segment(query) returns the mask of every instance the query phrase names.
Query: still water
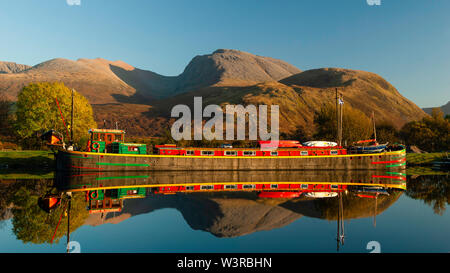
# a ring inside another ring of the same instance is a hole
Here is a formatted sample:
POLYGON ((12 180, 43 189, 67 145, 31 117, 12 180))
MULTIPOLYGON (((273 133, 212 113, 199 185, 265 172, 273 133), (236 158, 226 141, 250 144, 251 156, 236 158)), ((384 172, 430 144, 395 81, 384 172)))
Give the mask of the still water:
POLYGON ((450 252, 450 213, 448 209, 450 193, 450 180, 448 175, 406 177, 405 173, 343 172, 175 172, 139 173, 102 173, 77 176, 57 174, 55 179, 29 180, 3 180, 0 184, 0 252, 66 252, 68 223, 70 228, 71 251, 90 252, 163 252, 278 252, 311 253, 358 252, 367 253, 374 250, 370 245, 375 245, 375 252, 450 252))

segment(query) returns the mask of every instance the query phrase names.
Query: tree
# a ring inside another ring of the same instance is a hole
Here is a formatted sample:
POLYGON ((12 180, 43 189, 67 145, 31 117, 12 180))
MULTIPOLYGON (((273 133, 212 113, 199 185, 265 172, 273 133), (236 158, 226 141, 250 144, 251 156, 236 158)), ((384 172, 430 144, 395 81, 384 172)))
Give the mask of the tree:
POLYGON ((422 200, 428 205, 432 206, 435 214, 441 215, 445 212, 446 208, 450 203, 450 183, 446 175, 438 175, 432 176, 426 175, 422 175, 414 178, 408 179, 408 185, 406 193, 410 198, 422 200))
POLYGON ((420 148, 427 151, 446 151, 450 150, 450 121, 444 118, 442 111, 438 108, 434 108, 431 117, 427 116, 422 119, 423 120, 410 122, 404 125, 400 132, 401 139, 404 139, 407 145, 416 145, 420 148))
MULTIPOLYGON (((29 140, 35 138, 38 132, 43 132, 54 129, 64 135, 65 142, 68 141, 67 131, 69 130, 71 113, 71 90, 60 82, 43 82, 39 83, 32 83, 24 87, 18 96, 15 127, 17 135, 24 140, 29 140), (65 129, 56 101, 57 98, 60 108, 66 124, 65 129)), ((79 144, 87 139, 87 133, 88 129, 97 127, 93 117, 93 110, 87 99, 76 91, 74 93, 74 124, 73 128, 74 134, 74 141, 79 144)))
MULTIPOLYGON (((362 112, 346 104, 343 111, 343 134, 342 132, 343 141, 352 142, 369 138, 373 132, 371 120, 362 112)), ((317 139, 336 140, 337 136, 336 107, 331 104, 325 104, 316 114, 314 120, 317 130, 314 136, 317 139)))
POLYGON ((398 142, 399 142, 399 133, 398 131, 393 124, 387 121, 384 121, 376 125, 377 141, 380 143, 384 143, 388 142, 392 144, 398 142))
POLYGON ((298 140, 303 143, 311 140, 311 134, 306 130, 304 129, 306 128, 300 125, 296 129, 292 134, 288 135, 284 135, 283 132, 280 136, 280 140, 281 139, 298 140))
MULTIPOLYGON (((39 196, 34 193, 29 187, 23 186, 15 193, 11 200, 14 205, 12 210, 14 217, 12 221, 14 233, 18 239, 26 243, 42 244, 43 243, 50 243, 56 230, 54 242, 55 244, 67 233, 67 218, 64 212, 66 202, 64 198, 62 204, 56 209, 49 214, 42 210, 38 205, 38 200, 39 196), (58 227, 58 223, 61 216, 62 219, 58 227)), ((86 208, 86 204, 84 200, 85 196, 82 194, 74 194, 72 198, 70 216, 70 232, 74 231, 83 225, 89 214, 86 208)))
POLYGON ((3 95, 0 95, 0 135, 4 136, 7 135, 11 135, 10 126, 11 118, 10 111, 11 101, 7 100, 3 95))

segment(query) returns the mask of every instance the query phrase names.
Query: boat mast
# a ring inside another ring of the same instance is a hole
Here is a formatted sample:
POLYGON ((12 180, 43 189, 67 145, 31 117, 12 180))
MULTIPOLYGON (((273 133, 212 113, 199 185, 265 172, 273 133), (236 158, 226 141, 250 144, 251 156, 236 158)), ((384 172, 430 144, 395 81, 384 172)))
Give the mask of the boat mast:
POLYGON ((337 141, 335 142, 339 143, 339 127, 340 129, 339 120, 339 103, 338 90, 339 89, 335 88, 336 104, 336 121, 337 137, 337 141))
POLYGON ((70 134, 71 132, 70 141, 72 145, 73 143, 73 130, 74 124, 73 126, 74 120, 74 89, 72 89, 71 100, 71 127, 70 134))
POLYGON ((340 99, 341 101, 339 102, 340 110, 340 118, 339 135, 339 146, 342 146, 343 124, 343 106, 344 108, 343 100, 343 96, 344 95, 340 94, 340 99))
POLYGON ((373 224, 376 229, 376 224, 377 208, 377 203, 378 195, 380 194, 376 193, 375 200, 375 208, 374 213, 373 224))
POLYGON ((68 220, 67 227, 67 253, 71 252, 70 251, 70 218, 71 202, 71 194, 67 197, 69 197, 68 204, 68 212, 67 210, 68 217, 67 222, 68 220))
POLYGON ((337 245, 337 251, 339 251, 341 243, 343 246, 344 244, 345 235, 344 228, 344 223, 343 206, 342 193, 338 193, 339 195, 339 202, 338 211, 337 230, 337 239, 336 237, 337 245))
POLYGON ((372 116, 373 128, 375 143, 377 138, 376 133, 376 128, 374 115, 374 111, 372 111, 372 116))

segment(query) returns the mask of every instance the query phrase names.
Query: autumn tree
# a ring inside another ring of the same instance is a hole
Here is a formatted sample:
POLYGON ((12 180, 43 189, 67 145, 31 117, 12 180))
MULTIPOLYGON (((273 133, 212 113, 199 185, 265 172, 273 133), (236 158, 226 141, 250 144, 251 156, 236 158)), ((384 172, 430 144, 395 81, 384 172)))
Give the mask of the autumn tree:
MULTIPOLYGON (((38 205, 38 200, 39 196, 34 193, 29 187, 24 186, 18 189, 10 201, 15 205, 12 210, 14 217, 12 220, 13 228, 12 230, 18 239, 26 243, 32 243, 36 244, 51 243, 53 238, 55 244, 67 233, 67 217, 64 212, 66 202, 65 198, 61 205, 49 214, 43 210, 38 205), (62 216, 62 219, 58 227, 59 220, 62 216)), ((71 201, 70 222, 70 231, 72 232, 82 226, 89 214, 86 209, 85 196, 82 194, 74 194, 71 201)))
POLYGON ((388 142, 392 144, 398 142, 399 142, 399 132, 392 123, 391 123, 387 121, 383 121, 381 122, 376 124, 376 128, 377 140, 380 143, 386 143, 388 142))
POLYGON ((4 96, 0 94, 0 135, 2 136, 9 135, 11 134, 10 127, 11 117, 10 112, 10 108, 12 103, 4 96))
POLYGON ((447 177, 448 176, 442 175, 431 176, 425 175, 421 175, 421 176, 409 179, 408 180, 408 185, 406 195, 414 199, 423 200, 425 204, 430 205, 433 209, 435 214, 441 215, 445 212, 446 208, 450 203, 450 182, 447 177))
MULTIPOLYGON (((16 106, 16 118, 15 127, 17 135, 24 140, 35 139, 38 132, 44 132, 53 129, 63 134, 66 142, 69 137, 67 133, 71 125, 71 95, 72 91, 60 82, 43 82, 39 83, 32 83, 24 87, 18 96, 18 100, 16 106), (66 124, 65 128, 56 100, 57 100, 66 124)), ((87 133, 88 129, 97 127, 93 117, 93 110, 87 99, 75 90, 74 95, 74 122, 73 126, 74 142, 79 144, 87 139, 87 133)))
POLYGON ((407 145, 416 145, 420 148, 426 151, 446 151, 450 150, 450 120, 444 118, 442 111, 437 108, 434 108, 431 115, 425 117, 419 121, 413 121, 404 125, 400 132, 400 135, 407 145))
POLYGON ((280 135, 280 140, 297 140, 301 142, 301 143, 306 142, 312 140, 311 137, 312 133, 311 132, 311 128, 305 129, 305 127, 301 125, 300 125, 296 127, 296 128, 293 132, 289 133, 281 132, 280 135))
MULTIPOLYGON (((369 138, 373 133, 372 124, 371 120, 362 112, 348 105, 344 107, 342 118, 343 121, 342 130, 343 141, 347 141, 348 143, 369 138)), ((325 104, 316 114, 314 120, 316 127, 316 132, 313 138, 328 140, 336 140, 337 134, 336 107, 331 104, 325 104)))

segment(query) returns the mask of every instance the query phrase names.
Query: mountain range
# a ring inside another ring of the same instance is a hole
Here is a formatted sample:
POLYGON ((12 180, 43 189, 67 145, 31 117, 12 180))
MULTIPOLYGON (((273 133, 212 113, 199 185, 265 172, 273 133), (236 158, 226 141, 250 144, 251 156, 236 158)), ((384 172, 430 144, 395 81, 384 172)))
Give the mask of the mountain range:
POLYGON ((423 109, 426 113, 431 114, 433 109, 434 108, 439 108, 444 114, 445 115, 450 115, 450 101, 448 102, 446 102, 448 103, 442 106, 438 107, 437 107, 423 108, 423 109))
POLYGON ((47 61, 31 67, 14 63, 0 62, 0 94, 5 95, 8 99, 15 100, 22 87, 31 82, 48 81, 62 81, 67 86, 75 89, 86 97, 93 106, 95 119, 101 127, 105 120, 108 127, 117 122, 129 135, 142 136, 162 135, 169 127, 171 107, 178 104, 185 104, 192 106, 194 96, 203 96, 203 105, 216 104, 222 106, 229 104, 280 104, 280 132, 291 133, 301 126, 311 128, 315 112, 325 103, 334 101, 334 93, 336 88, 343 94, 345 103, 370 115, 374 110, 377 121, 389 121, 399 128, 407 122, 422 118, 426 113, 412 102, 401 95, 397 89, 377 74, 363 71, 338 68, 323 68, 304 71, 284 61, 268 57, 264 57, 236 50, 220 49, 208 54, 194 57, 179 76, 164 76, 151 71, 139 69, 121 61, 111 61, 99 58, 95 59, 79 59, 75 61, 60 58, 47 61))

